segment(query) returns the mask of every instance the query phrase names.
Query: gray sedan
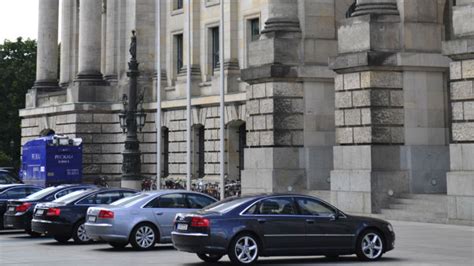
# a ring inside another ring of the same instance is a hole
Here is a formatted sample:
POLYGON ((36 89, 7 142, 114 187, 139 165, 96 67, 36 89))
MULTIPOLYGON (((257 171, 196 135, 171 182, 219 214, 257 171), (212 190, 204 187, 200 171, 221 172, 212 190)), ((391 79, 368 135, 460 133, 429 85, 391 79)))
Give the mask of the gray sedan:
POLYGON ((136 249, 143 250, 153 248, 156 243, 170 243, 174 219, 177 213, 187 213, 200 209, 217 201, 217 200, 205 194, 180 190, 164 190, 144 192, 119 200, 107 206, 91 207, 87 210, 86 225, 85 223, 87 235, 92 239, 105 241, 115 248, 123 248, 129 243, 136 249))

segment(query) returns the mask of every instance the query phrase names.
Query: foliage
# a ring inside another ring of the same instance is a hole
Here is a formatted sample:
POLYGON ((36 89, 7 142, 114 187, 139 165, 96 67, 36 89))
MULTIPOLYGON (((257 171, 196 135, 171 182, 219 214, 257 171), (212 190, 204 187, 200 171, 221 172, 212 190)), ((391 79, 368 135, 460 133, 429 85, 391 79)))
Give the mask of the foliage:
POLYGON ((19 159, 21 140, 21 121, 19 117, 19 110, 25 107, 25 95, 28 89, 32 88, 35 79, 36 65, 36 49, 37 45, 35 40, 24 40, 20 37, 14 42, 5 39, 4 44, 0 44, 0 154, 4 154, 3 158, 13 158, 12 166, 19 167, 19 159))

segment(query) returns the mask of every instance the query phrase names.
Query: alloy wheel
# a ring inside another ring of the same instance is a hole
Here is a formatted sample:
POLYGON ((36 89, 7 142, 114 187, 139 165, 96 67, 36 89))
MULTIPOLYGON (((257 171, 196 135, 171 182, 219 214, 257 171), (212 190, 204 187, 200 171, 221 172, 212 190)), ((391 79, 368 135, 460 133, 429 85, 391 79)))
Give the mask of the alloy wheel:
POLYGON ((77 229, 77 238, 82 242, 86 242, 90 241, 90 239, 87 234, 86 231, 85 224, 83 223, 79 225, 77 229))
POLYGON ((382 254, 383 250, 383 242, 381 238, 378 234, 374 233, 369 233, 364 236, 362 240, 361 247, 363 253, 367 258, 371 260, 376 259, 382 254))
POLYGON ((243 236, 237 240, 234 250, 236 258, 243 264, 247 264, 251 263, 257 258, 258 254, 258 247, 257 243, 252 237, 248 236, 243 236))
POLYGON ((155 234, 154 230, 150 227, 146 225, 139 227, 135 234, 135 239, 140 248, 145 249, 150 248, 155 242, 155 234))

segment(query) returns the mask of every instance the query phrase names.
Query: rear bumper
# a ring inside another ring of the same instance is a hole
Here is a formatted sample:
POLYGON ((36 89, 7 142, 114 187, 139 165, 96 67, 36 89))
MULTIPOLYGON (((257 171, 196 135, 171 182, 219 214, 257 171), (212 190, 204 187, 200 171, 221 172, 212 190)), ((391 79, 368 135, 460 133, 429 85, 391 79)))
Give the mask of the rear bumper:
POLYGON ((86 223, 85 226, 87 235, 92 239, 96 241, 117 242, 128 242, 128 235, 124 231, 123 234, 117 234, 114 229, 113 225, 109 224, 91 223, 86 223))
POLYGON ((67 236, 72 234, 72 225, 65 223, 58 222, 45 220, 33 219, 31 223, 31 227, 32 231, 48 235, 54 236, 59 235, 63 236, 67 236))
POLYGON ((31 227, 31 217, 30 217, 25 213, 19 215, 11 214, 6 214, 4 215, 3 224, 4 228, 11 229, 22 229, 29 230, 31 227))
POLYGON ((213 246, 211 241, 211 237, 207 234, 193 233, 182 233, 173 231, 172 234, 172 242, 175 248, 181 251, 189 252, 194 253, 222 254, 226 253, 225 247, 213 246))

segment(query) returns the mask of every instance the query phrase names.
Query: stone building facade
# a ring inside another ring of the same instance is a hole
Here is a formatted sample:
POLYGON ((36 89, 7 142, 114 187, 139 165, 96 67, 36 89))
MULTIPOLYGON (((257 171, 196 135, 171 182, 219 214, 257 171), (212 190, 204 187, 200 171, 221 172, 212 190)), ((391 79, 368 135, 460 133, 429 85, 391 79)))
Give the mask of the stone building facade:
MULTIPOLYGON (((320 196, 351 213, 382 213, 400 198, 428 199, 427 209, 438 201, 442 206, 441 221, 472 224, 474 208, 474 0, 183 0, 41 0, 39 10, 38 58, 37 81, 26 97, 26 108, 21 110, 23 142, 37 136, 42 129, 51 128, 58 133, 84 138, 84 179, 91 181, 94 176, 106 176, 110 184, 120 181, 124 137, 117 117, 123 107, 121 99, 128 86, 127 67, 130 31, 137 30, 138 60, 140 64, 139 90, 144 94, 147 123, 139 135, 143 175, 156 175, 156 81, 162 84, 162 177, 167 178, 183 178, 186 174, 186 149, 192 149, 192 178, 219 180, 219 69, 217 44, 221 1, 225 3, 224 71, 225 75, 226 175, 228 179, 241 180, 243 193, 299 191, 320 196), (192 102, 192 146, 186 146, 186 65, 189 61, 191 66, 192 102), (162 80, 156 80, 156 26, 161 26, 162 80), (192 33, 191 47, 188 47, 186 20, 189 3, 192 33), (61 27, 60 67, 58 71, 58 27, 61 27), (162 21, 156 22, 156 5, 159 1, 162 21), (57 20, 61 4, 62 21, 57 20)), ((416 206, 406 210, 418 211, 416 206)), ((425 210, 439 215, 436 210, 425 210)))

